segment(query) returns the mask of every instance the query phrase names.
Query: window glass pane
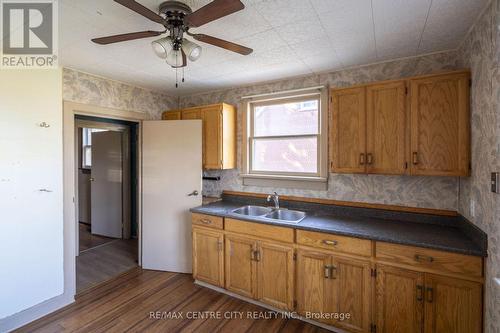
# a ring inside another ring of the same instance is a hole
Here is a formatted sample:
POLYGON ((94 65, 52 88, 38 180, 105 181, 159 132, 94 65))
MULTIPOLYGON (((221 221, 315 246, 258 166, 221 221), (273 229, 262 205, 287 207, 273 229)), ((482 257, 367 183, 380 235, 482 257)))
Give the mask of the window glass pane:
POLYGON ((82 163, 84 168, 87 167, 91 167, 91 146, 87 146, 83 147, 83 163, 82 163))
POLYGON ((318 169, 317 162, 317 137, 308 137, 306 138, 280 139, 254 139, 252 167, 253 171, 289 172, 302 173, 317 173, 318 169))
POLYGON ((254 136, 296 135, 311 134, 318 134, 318 120, 319 114, 318 107, 319 107, 317 99, 298 102, 261 106, 254 106, 254 136))

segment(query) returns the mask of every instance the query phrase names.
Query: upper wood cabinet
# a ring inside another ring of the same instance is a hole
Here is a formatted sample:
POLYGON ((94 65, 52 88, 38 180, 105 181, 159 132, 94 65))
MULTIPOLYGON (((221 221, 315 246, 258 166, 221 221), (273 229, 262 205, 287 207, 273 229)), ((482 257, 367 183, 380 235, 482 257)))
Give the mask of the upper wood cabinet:
POLYGON ((190 108, 192 109, 181 110, 181 119, 184 120, 192 120, 201 119, 201 113, 199 108, 190 108))
POLYGON ((172 110, 174 111, 163 112, 162 116, 162 120, 181 120, 181 111, 172 110))
POLYGON ((395 82, 383 83, 360 87, 334 90, 332 94, 331 156, 332 160, 331 166, 333 172, 342 173, 365 173, 388 174, 405 174, 406 158, 405 154, 406 102, 406 81, 395 81, 395 82))
POLYGON ((403 174, 405 171, 405 133, 407 116, 406 115, 406 84, 403 80, 394 82, 370 85, 366 88, 367 100, 366 106, 367 118, 367 135, 366 164, 368 173, 385 174, 403 174))
POLYGON ((400 174, 448 176, 467 176, 469 172, 470 149, 469 88, 469 72, 456 72, 449 74, 430 75, 403 80, 374 83, 351 88, 335 89, 331 91, 331 110, 332 114, 330 128, 331 172, 342 173, 400 174))
POLYGON ((203 155, 202 157, 204 169, 231 169, 236 168, 236 110, 233 106, 223 103, 196 107, 181 110, 169 111, 163 113, 162 118, 168 120, 179 119, 186 120, 201 119, 203 123, 203 155))
POLYGON ((359 88, 351 88, 338 90, 334 90, 332 94, 332 126, 330 127, 331 147, 332 168, 334 172, 345 173, 362 173, 366 172, 366 132, 365 87, 359 88))
POLYGON ((470 135, 469 106, 469 73, 459 73, 458 74, 440 75, 414 79, 410 79, 411 109, 411 174, 420 175, 465 176, 469 174, 470 135))

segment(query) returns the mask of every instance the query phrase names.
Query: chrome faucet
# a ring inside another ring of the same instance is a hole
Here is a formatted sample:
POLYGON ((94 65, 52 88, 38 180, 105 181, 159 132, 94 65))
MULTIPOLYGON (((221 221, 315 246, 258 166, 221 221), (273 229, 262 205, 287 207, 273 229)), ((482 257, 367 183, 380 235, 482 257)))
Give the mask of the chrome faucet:
POLYGON ((268 195, 267 200, 267 202, 271 202, 269 201, 273 200, 275 208, 275 209, 279 209, 280 208, 279 201, 279 196, 277 192, 273 192, 275 193, 271 195, 268 195))

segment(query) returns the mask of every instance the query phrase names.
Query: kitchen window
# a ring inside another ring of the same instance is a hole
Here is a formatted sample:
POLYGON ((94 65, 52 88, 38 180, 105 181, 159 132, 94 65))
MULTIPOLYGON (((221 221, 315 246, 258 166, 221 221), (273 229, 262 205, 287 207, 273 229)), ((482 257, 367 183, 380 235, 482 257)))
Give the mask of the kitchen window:
MULTIPOLYGON (((311 188, 311 186, 303 186, 299 182, 321 182, 326 183, 326 131, 324 127, 325 123, 322 111, 323 102, 321 93, 317 90, 313 93, 252 101, 247 104, 247 123, 245 171, 243 175, 245 185, 255 185, 283 187, 299 187, 311 188)), ((324 187, 324 185, 316 184, 312 188, 324 187)))

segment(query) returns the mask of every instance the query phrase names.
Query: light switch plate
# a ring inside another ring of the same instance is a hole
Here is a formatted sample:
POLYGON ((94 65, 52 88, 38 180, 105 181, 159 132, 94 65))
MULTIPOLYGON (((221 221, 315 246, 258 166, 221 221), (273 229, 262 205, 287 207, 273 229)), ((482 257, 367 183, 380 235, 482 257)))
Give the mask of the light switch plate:
POLYGON ((498 172, 492 172, 491 175, 491 191, 494 193, 500 193, 500 173, 498 172))

